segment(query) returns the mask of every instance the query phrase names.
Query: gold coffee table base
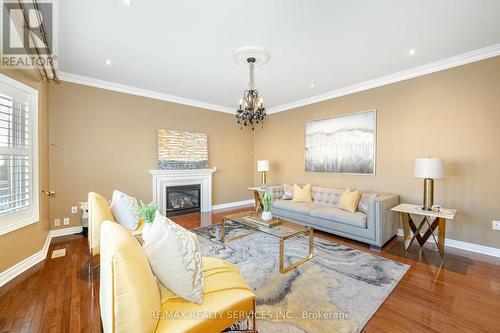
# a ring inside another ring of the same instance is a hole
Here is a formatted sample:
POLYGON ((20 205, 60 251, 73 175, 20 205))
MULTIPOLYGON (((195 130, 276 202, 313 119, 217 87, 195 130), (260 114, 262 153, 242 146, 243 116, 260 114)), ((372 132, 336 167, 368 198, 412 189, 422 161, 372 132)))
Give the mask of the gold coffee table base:
POLYGON ((260 226, 244 220, 245 213, 236 214, 223 217, 221 225, 221 241, 227 243, 253 234, 256 232, 251 232, 228 239, 225 236, 225 222, 230 221, 248 226, 258 231, 262 231, 263 232, 279 238, 279 271, 283 274, 297 267, 314 257, 313 248, 314 245, 313 240, 313 228, 302 226, 288 221, 282 220, 282 221, 279 227, 288 227, 290 228, 288 232, 284 231, 275 227, 260 226), (308 235, 309 239, 308 246, 308 254, 304 257, 285 267, 285 241, 303 234, 308 235))
POLYGON ((313 257, 313 229, 307 228, 310 230, 298 231, 291 235, 281 238, 280 239, 280 248, 279 267, 280 273, 285 273, 293 269, 307 261, 313 257), (303 233, 309 233, 309 252, 307 256, 293 263, 286 267, 285 268, 284 261, 284 250, 285 240, 286 240, 292 237, 297 236, 303 233))

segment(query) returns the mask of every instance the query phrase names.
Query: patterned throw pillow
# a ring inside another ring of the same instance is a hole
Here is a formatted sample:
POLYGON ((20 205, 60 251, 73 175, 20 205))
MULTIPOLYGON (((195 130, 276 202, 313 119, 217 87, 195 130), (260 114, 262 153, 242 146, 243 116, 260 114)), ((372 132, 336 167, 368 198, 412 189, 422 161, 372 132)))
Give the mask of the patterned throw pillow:
POLYGON ((138 213, 139 204, 135 198, 114 189, 110 207, 116 222, 120 224, 124 227, 130 230, 135 230, 137 227, 139 222, 138 213))
POLYGON ((157 212, 153 224, 143 247, 147 256, 152 270, 157 279, 167 288, 180 297, 188 301, 200 304, 202 303, 204 291, 204 281, 202 265, 201 253, 198 240, 195 234, 183 228, 164 216, 157 212))
POLYGON ((292 200, 293 196, 293 188, 292 186, 287 184, 283 184, 283 194, 281 199, 284 200, 292 200))

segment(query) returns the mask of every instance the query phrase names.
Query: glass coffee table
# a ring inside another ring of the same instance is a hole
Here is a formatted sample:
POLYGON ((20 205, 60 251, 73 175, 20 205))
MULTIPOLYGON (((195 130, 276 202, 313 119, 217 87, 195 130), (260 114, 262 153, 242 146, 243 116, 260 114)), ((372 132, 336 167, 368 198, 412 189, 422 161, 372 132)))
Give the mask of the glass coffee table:
POLYGON ((257 231, 263 232, 279 239, 279 267, 280 273, 285 273, 293 269, 307 261, 313 257, 313 229, 281 218, 274 217, 271 222, 274 226, 269 226, 259 218, 259 214, 254 211, 247 211, 239 213, 224 216, 222 220, 221 229, 221 242, 228 242, 252 234, 254 232, 227 239, 225 233, 225 224, 229 221, 249 227, 257 231), (307 256, 285 267, 284 258, 284 251, 285 241, 303 234, 308 235, 309 247, 307 256))

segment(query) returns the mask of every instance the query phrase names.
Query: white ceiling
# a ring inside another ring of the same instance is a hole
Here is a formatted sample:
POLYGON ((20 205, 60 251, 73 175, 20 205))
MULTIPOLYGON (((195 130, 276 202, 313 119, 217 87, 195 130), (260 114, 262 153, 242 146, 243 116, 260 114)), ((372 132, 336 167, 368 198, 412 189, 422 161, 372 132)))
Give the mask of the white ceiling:
POLYGON ((271 58, 266 65, 256 68, 256 85, 268 109, 335 90, 354 84, 429 63, 473 50, 500 43, 500 0, 315 0, 258 0, 248 1, 236 0, 188 1, 134 0, 130 7, 121 0, 63 0, 59 2, 59 71, 70 73, 227 107, 234 108, 248 82, 248 70, 234 63, 233 52, 241 46, 252 45, 261 46, 270 52, 271 58), (413 48, 417 51, 411 57, 408 51, 413 48), (112 65, 106 65, 106 59, 112 60, 112 65))

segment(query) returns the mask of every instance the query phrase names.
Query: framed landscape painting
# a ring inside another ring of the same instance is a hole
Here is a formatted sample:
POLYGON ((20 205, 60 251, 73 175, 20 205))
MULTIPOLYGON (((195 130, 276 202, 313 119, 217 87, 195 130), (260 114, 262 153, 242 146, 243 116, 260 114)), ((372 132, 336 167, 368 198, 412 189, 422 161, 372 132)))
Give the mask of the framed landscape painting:
POLYGON ((308 122, 305 125, 305 171, 312 172, 327 172, 345 174, 354 174, 375 175, 376 147, 376 110, 352 114, 326 119, 308 122))

